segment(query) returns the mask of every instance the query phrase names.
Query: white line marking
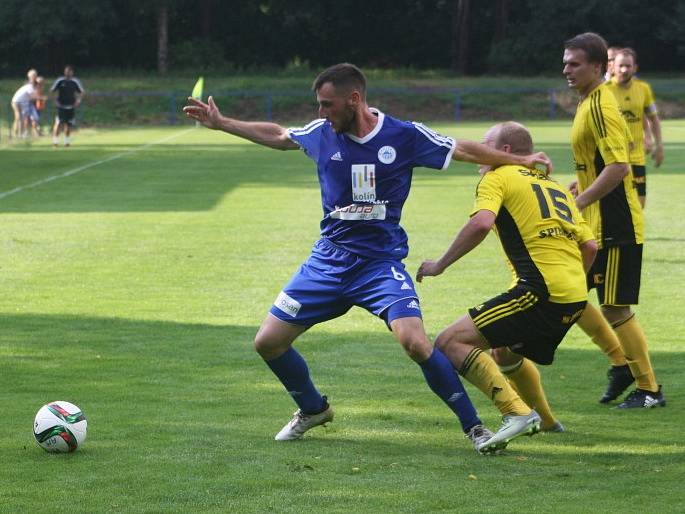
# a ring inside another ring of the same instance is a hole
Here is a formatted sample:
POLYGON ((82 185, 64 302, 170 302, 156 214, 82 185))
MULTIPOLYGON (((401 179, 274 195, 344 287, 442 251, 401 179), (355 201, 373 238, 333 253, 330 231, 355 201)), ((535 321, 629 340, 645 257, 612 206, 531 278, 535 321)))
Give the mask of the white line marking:
POLYGON ((146 149, 152 146, 160 144, 185 134, 195 129, 195 127, 191 128, 163 138, 109 157, 104 159, 86 164, 59 174, 50 176, 24 186, 20 186, 11 190, 0 193, 0 199, 18 193, 27 189, 34 188, 52 181, 71 176, 91 168, 146 149))

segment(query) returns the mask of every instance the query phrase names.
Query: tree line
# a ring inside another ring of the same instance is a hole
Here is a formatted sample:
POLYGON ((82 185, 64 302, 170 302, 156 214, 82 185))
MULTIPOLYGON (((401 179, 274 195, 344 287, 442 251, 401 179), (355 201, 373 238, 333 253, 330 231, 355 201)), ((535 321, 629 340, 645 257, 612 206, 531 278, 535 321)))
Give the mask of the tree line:
POLYGON ((16 76, 32 66, 47 74, 57 74, 65 63, 73 63, 79 69, 145 70, 162 74, 176 70, 207 70, 223 72, 302 66, 320 67, 344 60, 361 66, 378 68, 451 69, 456 74, 504 74, 533 75, 559 72, 563 41, 572 35, 589 30, 603 34, 610 44, 633 47, 638 53, 644 70, 668 72, 682 71, 685 58, 685 2, 676 0, 512 0, 65 0, 1 0, 0 5, 0 76, 16 76))

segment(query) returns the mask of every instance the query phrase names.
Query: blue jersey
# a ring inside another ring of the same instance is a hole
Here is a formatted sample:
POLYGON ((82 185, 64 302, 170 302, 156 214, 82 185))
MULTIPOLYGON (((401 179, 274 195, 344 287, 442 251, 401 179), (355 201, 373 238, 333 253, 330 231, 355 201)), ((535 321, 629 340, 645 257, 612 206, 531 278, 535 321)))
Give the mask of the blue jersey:
POLYGON ((304 127, 288 129, 288 135, 317 165, 324 217, 321 222, 321 235, 336 245, 361 256, 382 259, 403 259, 408 254, 407 235, 399 224, 402 210, 410 190, 413 168, 420 166, 443 170, 448 166, 455 147, 454 139, 440 135, 421 124, 397 120, 375 109, 371 109, 378 118, 377 126, 365 137, 359 138, 347 133, 336 133, 325 119, 316 120, 304 127))

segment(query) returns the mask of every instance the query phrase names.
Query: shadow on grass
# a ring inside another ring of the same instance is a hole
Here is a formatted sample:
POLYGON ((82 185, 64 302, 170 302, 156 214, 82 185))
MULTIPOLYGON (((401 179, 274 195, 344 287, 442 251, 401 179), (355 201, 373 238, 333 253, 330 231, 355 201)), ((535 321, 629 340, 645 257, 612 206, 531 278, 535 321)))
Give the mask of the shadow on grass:
MULTIPOLYGON (((223 196, 241 185, 258 185, 317 188, 315 165, 300 152, 276 152, 254 145, 227 140, 227 144, 184 144, 182 138, 172 143, 155 144, 140 151, 134 151, 144 142, 80 143, 68 149, 39 146, 0 151, 4 172, 0 193, 29 185, 122 154, 119 158, 90 167, 73 175, 52 180, 0 199, 0 213, 99 212, 151 212, 202 211, 212 209, 223 196)), ((444 174, 421 171, 419 175, 425 184, 444 179, 444 174)), ((550 154, 560 166, 569 159, 568 151, 553 149, 550 154)), ((466 167, 453 165, 449 173, 464 174, 466 167)), ((668 174, 685 173, 685 169, 669 169, 668 174)))
MULTIPOLYGON (((487 503, 501 496, 519 512, 531 506, 522 492, 546 483, 546 497, 561 501, 582 488, 583 512, 607 495, 607 482, 623 491, 640 475, 640 482, 667 487, 681 482, 683 410, 679 409, 685 352, 652 355, 672 407, 648 412, 617 412, 595 403, 604 384, 605 358, 594 349, 560 348, 556 364, 542 370, 550 402, 569 432, 516 440, 502 457, 486 458, 477 455, 461 433, 453 415, 428 390, 419 371, 379 322, 362 331, 328 331, 325 326, 306 333, 297 346, 309 363, 314 381, 329 398, 337 414, 334 422, 307 433, 302 441, 278 444, 272 437, 290 417, 295 405, 251 348, 255 326, 216 325, 52 315, 0 315, 0 398, 5 416, 4 436, 0 444, 5 464, 0 466, 1 498, 10 511, 34 511, 49 498, 67 494, 92 512, 104 512, 114 504, 130 511, 148 511, 151 505, 169 506, 168 511, 189 511, 210 500, 218 506, 212 512, 224 512, 240 498, 236 512, 267 512, 286 501, 315 509, 333 496, 344 511, 382 512, 383 505, 419 505, 417 512, 461 512, 465 496, 473 493, 487 503), (42 403, 58 399, 73 401, 83 409, 89 420, 88 441, 74 456, 50 456, 35 446, 28 428, 42 403), (445 483, 454 494, 445 495, 445 483), (42 479, 36 484, 37 469, 42 479)), ((500 416, 479 390, 466 386, 484 421, 494 429, 500 416)), ((621 496, 606 501, 626 507, 632 501, 621 496)), ((576 511, 578 500, 568 500, 569 511, 576 511)), ((672 499, 648 499, 672 505, 672 499)))
MULTIPOLYGON (((36 410, 42 403, 60 398, 84 403, 101 417, 130 403, 153 420, 195 423, 194 419, 215 420, 218 435, 227 425, 238 427, 248 439, 269 437, 288 417, 294 405, 252 347, 256 326, 215 325, 51 315, 4 315, 0 316, 0 398, 15 405, 22 401, 36 410)), ((342 423, 334 423, 332 436, 353 445, 373 441, 383 447, 386 432, 412 435, 447 429, 459 436, 453 416, 428 390, 418 367, 411 362, 383 326, 370 321, 371 332, 335 332, 316 327, 303 335, 296 345, 307 360, 315 383, 331 400, 342 423)), ((564 348, 562 343, 554 365, 541 368, 548 397, 558 416, 566 423, 571 434, 592 434, 586 445, 640 441, 648 444, 662 423, 682 423, 680 410, 668 408, 646 413, 620 412, 596 403, 605 385, 606 359, 589 343, 587 349, 564 348), (633 424, 639 418, 642 428, 626 437, 612 428, 633 424)), ((677 405, 682 394, 681 370, 685 367, 685 352, 655 353, 651 356, 668 400, 677 405)), ((499 414, 479 391, 468 384, 469 393, 481 414, 491 425, 498 423, 499 414)), ((422 446, 431 444, 420 437, 422 446)))
POLYGON ((4 172, 0 193, 19 188, 26 189, 0 199, 0 213, 149 212, 204 211, 213 209, 222 197, 239 186, 249 184, 277 187, 281 185, 318 188, 315 165, 300 152, 276 152, 246 144, 204 146, 184 145, 155 145, 143 151, 125 154, 125 147, 108 150, 113 145, 103 144, 63 150, 42 149, 31 153, 29 158, 25 152, 5 151, 2 155, 4 172), (66 172, 108 159, 123 152, 121 157, 88 168, 66 177, 60 177, 66 172), (59 177, 32 187, 27 187, 50 177, 59 177))

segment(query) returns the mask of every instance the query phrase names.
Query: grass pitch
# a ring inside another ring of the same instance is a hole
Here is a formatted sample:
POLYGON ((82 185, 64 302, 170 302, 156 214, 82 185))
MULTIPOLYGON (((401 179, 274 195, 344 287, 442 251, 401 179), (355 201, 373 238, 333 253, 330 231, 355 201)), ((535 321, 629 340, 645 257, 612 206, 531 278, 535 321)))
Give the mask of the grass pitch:
MULTIPOLYGON (((605 385, 606 360, 578 329, 574 328, 560 348, 554 365, 541 370, 552 407, 569 432, 516 440, 504 456, 489 458, 477 455, 459 431, 452 415, 427 388, 417 367, 405 355, 381 322, 360 309, 311 330, 296 344, 309 363, 315 381, 337 410, 334 423, 308 433, 304 441, 282 444, 272 439, 296 407, 252 349, 251 340, 270 304, 316 241, 321 210, 314 166, 301 152, 274 152, 212 131, 190 128, 79 132, 71 149, 52 149, 48 141, 0 148, 0 242, 2 249, 0 316, 0 397, 7 417, 0 445, 0 512, 218 512, 680 512, 685 460, 682 370, 685 366, 682 308, 685 298, 685 217, 680 213, 685 187, 685 123, 669 121, 665 124, 666 160, 662 170, 648 169, 647 238, 639 316, 648 336, 658 380, 663 384, 668 407, 646 412, 618 412, 596 402, 605 385), (57 399, 75 402, 89 419, 88 441, 73 455, 49 455, 36 446, 30 430, 34 414, 42 404, 57 399)), ((417 169, 403 224, 410 236, 409 271, 445 250, 471 208, 477 177, 472 166, 454 163, 446 173, 417 169)), ((497 241, 492 237, 442 276, 419 285, 426 325, 431 337, 471 306, 505 289, 509 280, 497 241)), ((529 123, 539 147, 553 156, 559 181, 570 181, 569 123, 529 123)), ((483 420, 496 429, 499 414, 481 392, 466 384, 483 420)), ((433 127, 456 137, 480 139, 488 124, 433 127)))

